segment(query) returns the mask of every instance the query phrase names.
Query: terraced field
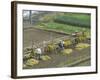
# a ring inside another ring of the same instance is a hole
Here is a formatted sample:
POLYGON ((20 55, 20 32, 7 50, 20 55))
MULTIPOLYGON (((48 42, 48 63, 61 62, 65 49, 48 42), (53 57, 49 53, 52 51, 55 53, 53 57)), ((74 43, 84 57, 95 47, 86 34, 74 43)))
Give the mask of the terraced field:
MULTIPOLYGON (((31 43, 37 44, 42 42, 45 41, 53 40, 59 38, 63 37, 70 38, 68 37, 72 38, 71 37, 70 35, 76 32, 87 32, 88 37, 90 38, 90 28, 91 30, 90 22, 90 18, 91 18, 90 14, 74 13, 66 13, 60 12, 62 13, 53 12, 55 13, 49 13, 48 15, 48 13, 42 16, 39 13, 39 16, 36 16, 35 19, 38 17, 38 19, 37 19, 35 24, 31 24, 27 23, 27 26, 24 21, 23 38, 23 47, 25 48, 29 46, 33 47, 32 46, 33 44, 31 43)), ((81 66, 90 66, 91 64, 91 57, 90 59, 91 53, 91 48, 89 45, 89 47, 79 51, 72 47, 71 47, 73 51, 72 53, 66 56, 67 55, 62 55, 60 52, 48 54, 46 55, 48 56, 52 59, 47 61, 40 60, 39 63, 39 64, 32 66, 28 67, 30 66, 22 67, 25 69, 43 68, 49 68, 60 67, 64 67, 81 66), (76 62, 79 61, 78 63, 76 62), (75 65, 74 63, 75 61, 75 65), (73 65, 70 65, 71 64, 73 65)), ((89 43, 90 46, 90 41, 85 43, 89 43)), ((25 64, 25 61, 24 62, 25 64)))

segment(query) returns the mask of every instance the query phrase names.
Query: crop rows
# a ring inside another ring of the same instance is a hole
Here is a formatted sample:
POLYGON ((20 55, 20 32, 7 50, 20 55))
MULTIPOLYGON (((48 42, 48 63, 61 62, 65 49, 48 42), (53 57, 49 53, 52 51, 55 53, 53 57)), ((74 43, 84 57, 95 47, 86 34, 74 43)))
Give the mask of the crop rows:
MULTIPOLYGON (((89 19, 85 20, 80 18, 76 18, 72 16, 61 16, 57 17, 54 21, 58 23, 68 24, 71 25, 83 27, 88 27, 89 29, 90 25, 90 20, 89 19)), ((86 17, 87 17, 87 16, 86 15, 86 17)))

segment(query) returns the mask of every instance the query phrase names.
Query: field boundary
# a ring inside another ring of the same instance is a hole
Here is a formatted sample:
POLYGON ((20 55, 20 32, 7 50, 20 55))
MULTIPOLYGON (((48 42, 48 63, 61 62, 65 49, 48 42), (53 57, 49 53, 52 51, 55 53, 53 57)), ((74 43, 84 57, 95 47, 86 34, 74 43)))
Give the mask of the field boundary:
POLYGON ((50 29, 46 29, 37 27, 27 27, 29 28, 24 28, 24 30, 32 29, 36 29, 45 31, 52 32, 65 35, 71 35, 71 34, 63 32, 64 31, 59 31, 50 29))
POLYGON ((78 64, 91 59, 91 58, 92 57, 88 56, 86 57, 85 57, 81 59, 68 64, 64 66, 65 68, 65 66, 70 67, 72 67, 78 64))

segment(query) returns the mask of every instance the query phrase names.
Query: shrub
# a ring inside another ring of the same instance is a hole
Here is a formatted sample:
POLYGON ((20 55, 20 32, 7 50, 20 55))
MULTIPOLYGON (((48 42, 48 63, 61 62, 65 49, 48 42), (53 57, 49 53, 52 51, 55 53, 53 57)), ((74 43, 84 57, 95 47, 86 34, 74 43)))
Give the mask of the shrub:
POLYGON ((41 59, 44 61, 50 60, 52 58, 46 55, 43 56, 41 56, 41 59))
POLYGON ((27 66, 31 66, 35 65, 39 63, 39 61, 35 59, 30 59, 28 60, 27 60, 26 64, 27 66))
POLYGON ((27 48, 24 55, 24 59, 28 58, 33 57, 35 53, 34 51, 35 50, 31 48, 27 48))
POLYGON ((56 45, 52 43, 53 44, 48 44, 45 48, 46 53, 47 52, 51 52, 53 51, 58 47, 56 45))
POLYGON ((84 30, 83 35, 86 39, 89 38, 90 38, 90 33, 85 31, 84 30))
POLYGON ((23 59, 27 59, 31 57, 29 52, 28 54, 24 54, 23 59))
POLYGON ((89 32, 83 32, 79 34, 77 34, 75 39, 76 43, 78 43, 84 41, 88 38, 89 38, 89 32))
POLYGON ((35 51, 36 50, 32 49, 30 55, 30 57, 33 57, 35 55, 35 51))
POLYGON ((85 40, 85 37, 81 35, 81 36, 78 37, 78 42, 81 42, 85 40))
POLYGON ((68 54, 72 53, 73 50, 71 49, 64 49, 61 53, 64 55, 68 55, 68 54))
POLYGON ((81 50, 90 46, 89 44, 85 43, 78 43, 75 47, 76 50, 81 50))
POLYGON ((71 39, 67 39, 65 40, 64 41, 64 47, 66 47, 72 44, 72 43, 71 39))

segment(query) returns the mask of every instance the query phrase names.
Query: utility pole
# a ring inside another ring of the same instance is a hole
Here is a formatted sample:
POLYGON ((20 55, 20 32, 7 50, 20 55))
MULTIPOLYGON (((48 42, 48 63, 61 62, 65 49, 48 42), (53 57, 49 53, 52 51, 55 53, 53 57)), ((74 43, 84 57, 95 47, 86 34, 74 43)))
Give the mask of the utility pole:
POLYGON ((29 10, 29 21, 31 25, 32 23, 32 12, 33 11, 29 10))

